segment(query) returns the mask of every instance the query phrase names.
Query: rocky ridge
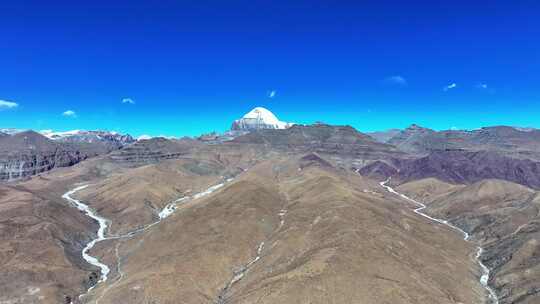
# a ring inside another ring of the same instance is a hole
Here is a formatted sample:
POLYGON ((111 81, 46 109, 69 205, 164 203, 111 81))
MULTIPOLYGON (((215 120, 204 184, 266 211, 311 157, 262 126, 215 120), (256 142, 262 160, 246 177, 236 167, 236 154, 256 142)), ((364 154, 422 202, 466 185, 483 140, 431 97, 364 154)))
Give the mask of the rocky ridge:
MULTIPOLYGON (((88 158, 109 153, 111 151, 120 149, 126 144, 119 139, 129 140, 129 137, 108 137, 104 134, 102 140, 94 142, 90 142, 70 136, 53 140, 33 131, 24 131, 8 135, 0 136, 0 181, 11 181, 21 179, 48 171, 56 168, 70 166, 88 158)), ((90 136, 97 136, 97 132, 90 136)))

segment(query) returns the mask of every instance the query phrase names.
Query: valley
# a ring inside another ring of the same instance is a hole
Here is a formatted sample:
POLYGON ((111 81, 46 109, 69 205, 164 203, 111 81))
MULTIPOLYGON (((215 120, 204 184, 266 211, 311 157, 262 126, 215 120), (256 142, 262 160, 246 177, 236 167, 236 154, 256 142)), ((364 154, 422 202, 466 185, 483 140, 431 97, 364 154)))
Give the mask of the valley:
MULTIPOLYGON (((503 150, 463 147, 458 150, 434 149, 427 153, 414 153, 397 145, 381 142, 348 126, 280 124, 250 117, 247 122, 235 122, 231 133, 209 137, 176 139, 152 138, 125 143, 122 147, 88 157, 69 166, 57 166, 0 184, 1 266, 0 303, 212 303, 355 303, 360 299, 365 303, 483 303, 487 304, 534 303, 539 299, 537 281, 538 204, 536 185, 536 158, 503 150)), ((417 128, 393 135, 398 139, 408 141, 427 131, 417 128)), ((38 141, 56 145, 56 141, 35 135, 38 141)), ((535 142, 519 146, 534 150, 535 142)))

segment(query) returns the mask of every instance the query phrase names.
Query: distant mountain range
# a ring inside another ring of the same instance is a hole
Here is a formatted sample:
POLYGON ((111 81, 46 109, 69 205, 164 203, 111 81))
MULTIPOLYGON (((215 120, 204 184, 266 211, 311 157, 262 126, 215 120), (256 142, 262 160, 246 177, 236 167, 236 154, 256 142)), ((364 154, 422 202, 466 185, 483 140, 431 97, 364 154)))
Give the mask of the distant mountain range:
POLYGON ((87 158, 105 154, 123 147, 135 141, 131 136, 101 131, 86 131, 54 132, 48 131, 40 132, 15 130, 11 129, 9 133, 0 132, 0 181, 5 180, 9 181, 23 178, 60 167, 71 166, 87 158))
POLYGON ((505 126, 487 127, 472 131, 456 130, 438 131, 414 125, 402 130, 363 133, 350 126, 340 126, 318 123, 307 125, 282 122, 267 109, 257 107, 239 119, 224 134, 212 133, 195 138, 134 137, 113 132, 99 131, 36 132, 7 129, 0 131, 0 226, 7 232, 0 235, 5 262, 0 274, 0 303, 81 303, 80 299, 94 303, 176 303, 180 299, 187 303, 305 303, 355 303, 359 298, 368 303, 489 303, 486 292, 490 290, 500 298, 500 304, 537 304, 540 298, 538 247, 540 236, 540 130, 505 126), (90 209, 78 209, 71 206, 78 200, 90 209), (426 205, 421 214, 412 212, 422 204, 426 205), (94 260, 106 265, 110 273, 103 270, 94 260), (417 200, 417 204, 391 189, 417 200), (470 236, 465 243, 463 234, 470 236))
POLYGON ((483 150, 504 152, 519 156, 540 158, 540 130, 531 128, 524 128, 505 126, 499 126, 485 127, 475 130, 453 130, 437 131, 419 126, 414 124, 403 130, 390 130, 383 132, 375 132, 367 134, 381 142, 390 144, 395 146, 402 151, 414 154, 427 154, 432 151, 437 150, 465 150, 478 151, 483 150))
POLYGON ((181 139, 144 137, 136 140, 130 135, 114 132, 77 130, 62 132, 44 130, 39 132, 10 129, 0 129, 0 180, 11 180, 33 175, 58 167, 73 165, 84 159, 113 152, 110 157, 132 163, 156 162, 162 159, 177 158, 197 144, 262 145, 285 151, 300 151, 333 154, 352 159, 359 158, 362 162, 352 161, 352 165, 366 175, 381 178, 397 174, 403 181, 426 177, 435 177, 452 182, 473 182, 482 178, 495 177, 515 181, 533 187, 540 187, 540 180, 531 177, 540 159, 540 130, 535 129, 504 126, 487 127, 472 131, 460 130, 436 131, 413 124, 404 130, 394 129, 380 132, 362 133, 349 126, 333 126, 320 123, 305 125, 283 122, 267 109, 257 107, 232 123, 231 130, 223 134, 211 133, 195 139, 185 138, 181 139), (507 171, 496 169, 500 163, 506 164, 507 171), (452 175, 448 173, 447 167, 452 167, 452 175), (478 172, 479 165, 486 169, 478 172))

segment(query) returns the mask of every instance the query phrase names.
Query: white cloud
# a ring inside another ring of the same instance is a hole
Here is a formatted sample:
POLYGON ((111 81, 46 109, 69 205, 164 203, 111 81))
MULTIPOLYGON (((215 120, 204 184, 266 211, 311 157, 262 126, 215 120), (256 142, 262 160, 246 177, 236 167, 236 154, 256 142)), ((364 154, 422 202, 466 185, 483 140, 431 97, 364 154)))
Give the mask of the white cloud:
POLYGON ((485 83, 479 83, 475 85, 475 87, 476 89, 481 90, 489 94, 494 94, 496 93, 496 89, 490 86, 489 86, 485 83))
POLYGON ((13 109, 17 107, 18 107, 18 105, 17 103, 5 100, 0 100, 0 111, 3 110, 9 109, 13 109))
POLYGON ((395 86, 404 87, 408 85, 408 84, 407 80, 403 77, 399 75, 396 75, 385 78, 383 81, 383 83, 387 85, 391 85, 395 86))
POLYGON ((72 118, 76 118, 77 116, 76 112, 72 110, 67 110, 63 112, 62 115, 63 116, 72 118))
POLYGON ((123 98, 122 101, 123 104, 135 104, 135 101, 133 99, 129 98, 123 98))
POLYGON ((273 91, 268 92, 268 96, 269 98, 273 98, 277 95, 277 91, 275 90, 271 90, 273 91))
POLYGON ((488 89, 488 85, 484 83, 480 83, 475 86, 475 87, 479 89, 488 89))
POLYGON ((449 91, 449 90, 457 88, 457 84, 456 83, 452 83, 448 85, 443 88, 444 91, 449 91))

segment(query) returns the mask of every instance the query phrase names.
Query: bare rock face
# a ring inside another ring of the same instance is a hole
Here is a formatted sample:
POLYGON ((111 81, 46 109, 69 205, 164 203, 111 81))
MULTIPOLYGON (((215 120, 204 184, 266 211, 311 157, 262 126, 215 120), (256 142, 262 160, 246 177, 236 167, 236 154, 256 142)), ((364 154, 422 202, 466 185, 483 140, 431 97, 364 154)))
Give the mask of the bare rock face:
POLYGON ((54 168, 71 166, 90 157, 105 154, 121 147, 118 143, 114 144, 108 141, 91 142, 62 140, 52 140, 34 131, 24 131, 10 135, 0 136, 0 181, 8 181, 20 179, 48 171, 54 168))
POLYGON ((257 107, 252 110, 246 114, 240 119, 234 121, 232 125, 231 130, 242 131, 240 130, 248 131, 264 129, 285 129, 293 125, 293 124, 280 121, 273 113, 266 109, 261 107, 257 107))
POLYGON ((73 147, 63 146, 56 143, 33 131, 27 131, 9 136, 0 137, 0 180, 10 180, 19 179, 50 170, 56 167, 61 167, 70 166, 90 156, 88 154, 82 153, 73 147))
POLYGON ((141 140, 140 140, 129 146, 110 154, 110 158, 117 162, 128 164, 136 166, 145 164, 156 163, 162 160, 171 159, 177 159, 189 153, 194 149, 201 144, 199 141, 187 138, 176 140, 159 137, 141 140))

